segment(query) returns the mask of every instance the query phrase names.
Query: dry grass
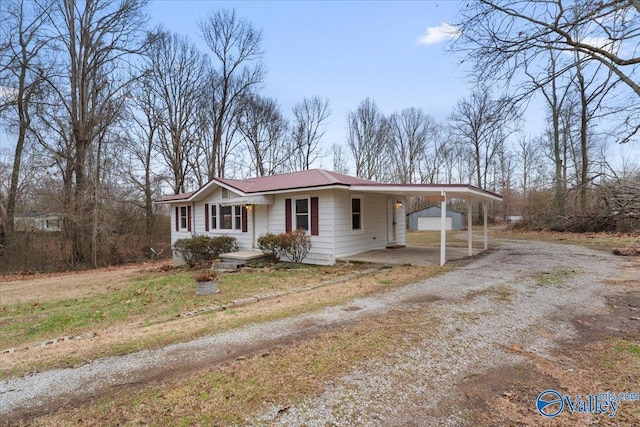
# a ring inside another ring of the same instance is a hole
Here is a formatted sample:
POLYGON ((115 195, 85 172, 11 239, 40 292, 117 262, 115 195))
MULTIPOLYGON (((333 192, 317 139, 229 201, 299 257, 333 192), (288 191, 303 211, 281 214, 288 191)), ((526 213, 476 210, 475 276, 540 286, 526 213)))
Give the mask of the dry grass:
MULTIPOLYGON (((147 348, 157 348, 173 343, 186 341, 207 334, 216 333, 235 328, 251 323, 278 319, 304 312, 317 310, 327 306, 343 303, 353 298, 368 295, 448 271, 449 267, 398 267, 368 276, 302 293, 289 295, 280 299, 269 300, 223 312, 213 312, 189 318, 178 318, 174 316, 161 322, 151 322, 152 318, 125 319, 94 330, 98 334, 90 340, 67 341, 45 347, 31 346, 12 353, 0 354, 0 378, 14 377, 29 372, 59 367, 74 367, 96 358, 127 353, 147 348)), ((190 299, 204 305, 211 304, 212 299, 197 297, 192 291, 190 299)), ((290 279, 292 287, 296 282, 290 279)), ((323 273, 322 280, 327 280, 323 273)))
POLYGON ((499 238, 523 240, 529 240, 544 241, 556 243, 578 245, 587 247, 591 249, 600 250, 610 252, 617 247, 640 247, 640 234, 633 234, 591 233, 570 233, 531 231, 495 230, 495 236, 499 238))
POLYGON ((58 426, 81 425, 231 425, 241 423, 260 411, 276 405, 283 411, 300 399, 320 394, 327 383, 347 373, 366 360, 379 358, 390 352, 403 350, 427 338, 437 325, 423 310, 390 312, 386 315, 360 322, 287 347, 279 348, 222 366, 187 376, 175 383, 150 387, 106 398, 95 404, 43 417, 36 421, 36 425, 58 426))
MULTIPOLYGON (((406 242, 407 246, 418 247, 439 247, 441 237, 439 231, 408 231, 406 234, 406 242)), ((446 234, 447 247, 467 247, 467 235, 466 231, 448 231, 446 234)), ((478 236, 474 230, 474 246, 480 244, 478 236)))

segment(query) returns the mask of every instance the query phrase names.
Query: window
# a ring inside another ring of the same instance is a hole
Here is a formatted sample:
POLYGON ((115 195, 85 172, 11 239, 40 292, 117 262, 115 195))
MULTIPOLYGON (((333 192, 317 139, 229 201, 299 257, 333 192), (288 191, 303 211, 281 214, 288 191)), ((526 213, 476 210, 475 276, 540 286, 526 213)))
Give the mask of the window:
POLYGON ((241 206, 234 206, 234 229, 238 230, 241 229, 241 206))
POLYGON ((309 199, 295 199, 295 229, 301 228, 305 230, 309 230, 309 199))
POLYGON ((221 219, 220 228, 223 229, 232 229, 233 222, 232 213, 232 207, 230 206, 220 206, 220 215, 221 219))
POLYGON ((218 228, 217 221, 217 205, 211 205, 210 208, 211 212, 210 213, 210 228, 214 230, 218 228))
POLYGON ((188 220, 187 207, 185 206, 181 206, 180 209, 180 229, 187 229, 188 225, 188 220))
POLYGON ((229 190, 225 188, 223 188, 221 189, 222 195, 222 199, 228 199, 229 197, 229 190))
POLYGON ((352 227, 352 231, 358 231, 362 230, 362 205, 361 198, 352 197, 351 202, 352 227))

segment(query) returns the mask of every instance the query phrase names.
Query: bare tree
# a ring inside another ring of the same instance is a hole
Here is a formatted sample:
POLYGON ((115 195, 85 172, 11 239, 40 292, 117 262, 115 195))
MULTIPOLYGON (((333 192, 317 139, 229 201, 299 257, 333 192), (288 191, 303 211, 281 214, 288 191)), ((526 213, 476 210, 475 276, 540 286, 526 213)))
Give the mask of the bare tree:
POLYGON ((210 123, 212 135, 209 147, 205 147, 209 158, 208 178, 225 177, 225 163, 230 151, 223 146, 231 142, 237 123, 237 111, 243 98, 251 93, 261 85, 266 74, 262 62, 263 52, 261 48, 262 33, 252 27, 250 23, 236 16, 235 11, 224 10, 213 13, 199 24, 203 37, 214 57, 213 71, 210 77, 211 87, 210 123))
POLYGON ((147 0, 121 0, 117 3, 103 0, 90 0, 80 3, 75 0, 57 0, 50 13, 51 23, 56 32, 55 37, 59 70, 58 75, 48 79, 50 90, 56 94, 59 112, 48 123, 58 128, 57 133, 68 149, 63 155, 71 158, 63 170, 73 177, 73 192, 69 195, 65 220, 72 246, 71 265, 91 260, 95 267, 96 256, 96 223, 97 195, 90 185, 100 183, 102 148, 110 129, 120 117, 125 99, 125 89, 129 81, 122 70, 132 55, 141 50, 145 19, 142 12, 147 0), (91 165, 92 160, 95 175, 90 177, 91 165))
POLYGON ((389 125, 388 120, 379 110, 374 100, 367 97, 360 104, 356 110, 347 112, 348 131, 349 129, 347 144, 355 161, 356 175, 363 178, 384 181, 388 180, 389 175, 388 168, 389 125))
POLYGON ((529 201, 528 197, 532 178, 537 166, 540 162, 540 147, 539 143, 529 136, 520 134, 516 141, 517 145, 516 152, 517 161, 521 174, 522 201, 521 210, 523 212, 525 211, 529 201))
POLYGON ((186 191, 185 182, 192 161, 196 161, 193 155, 196 143, 197 114, 204 91, 207 66, 205 58, 186 37, 164 32, 160 32, 151 43, 147 55, 147 65, 144 78, 146 89, 154 92, 154 96, 141 98, 149 102, 154 102, 153 113, 158 121, 158 149, 172 174, 170 185, 175 194, 186 191))
MULTIPOLYGON (((46 6, 23 0, 8 0, 0 3, 0 14, 3 18, 0 28, 0 88, 5 87, 4 96, 0 95, 0 114, 7 119, 8 127, 4 130, 17 132, 10 183, 7 193, 6 212, 3 230, 9 235, 13 233, 15 212, 22 162, 23 153, 31 127, 32 110, 37 103, 43 82, 43 75, 45 71, 40 53, 46 46, 49 39, 43 34, 46 21, 46 6)), ((4 232, 0 232, 0 242, 4 237, 4 232)))
POLYGON ((420 164, 427 154, 427 149, 429 141, 434 139, 436 131, 436 124, 433 118, 419 109, 413 108, 408 108, 392 115, 389 119, 390 138, 392 143, 390 156, 392 160, 392 164, 395 169, 395 181, 403 183, 416 183, 420 180, 418 172, 420 164))
POLYGON ((308 170, 321 154, 321 150, 319 146, 320 141, 326 130, 326 121, 330 114, 329 101, 316 96, 311 98, 305 98, 293 107, 293 122, 291 128, 291 136, 294 146, 294 151, 293 155, 294 163, 295 170, 308 170))
MULTIPOLYGON (((530 1, 526 0, 513 0, 505 2, 484 0, 477 2, 467 2, 461 13, 461 18, 457 26, 461 35, 453 48, 460 51, 475 64, 475 73, 479 81, 501 79, 512 80, 518 72, 536 63, 541 59, 545 62, 548 50, 557 53, 577 53, 578 62, 596 62, 602 64, 603 68, 617 77, 611 84, 618 80, 636 95, 636 101, 629 103, 628 116, 624 121, 632 129, 618 137, 620 142, 627 142, 639 129, 636 106, 640 92, 637 71, 640 60, 640 3, 634 0, 628 1, 611 0, 605 1, 581 0, 577 1, 553 0, 530 1)), ((550 79, 562 74, 575 64, 569 63, 555 72, 550 79)))
POLYGON ((349 169, 346 156, 347 155, 346 151, 342 145, 336 144, 332 144, 331 148, 332 152, 332 170, 335 172, 345 174, 349 174, 349 169))
POLYGON ((479 188, 487 189, 487 178, 490 168, 508 136, 513 132, 512 126, 516 120, 515 109, 510 99, 504 97, 495 100, 491 98, 490 92, 485 87, 473 92, 470 98, 459 101, 450 117, 452 131, 458 143, 470 147, 473 153, 472 157, 475 165, 476 184, 479 188))
POLYGON ((161 118, 157 108, 159 104, 157 92, 151 89, 151 83, 147 77, 142 77, 135 82, 131 89, 131 100, 129 104, 128 127, 123 133, 125 134, 123 151, 130 154, 131 159, 122 163, 128 182, 132 183, 135 190, 135 197, 130 198, 131 202, 143 209, 145 221, 145 234, 148 246, 152 245, 151 237, 155 219, 153 204, 154 192, 154 184, 161 177, 154 174, 154 159, 155 149, 158 145, 158 135, 161 125, 161 118))
POLYGON ((284 165, 289 159, 291 155, 285 141, 288 128, 287 123, 281 113, 275 100, 256 96, 250 96, 244 99, 244 104, 239 113, 238 122, 238 130, 242 134, 249 156, 242 156, 250 163, 246 169, 250 176, 259 176, 272 175, 283 170, 284 165))
POLYGON ((427 142, 426 150, 418 165, 418 171, 420 179, 420 183, 427 183, 432 184, 440 181, 451 182, 451 173, 446 173, 442 176, 443 171, 448 169, 449 162, 448 161, 448 154, 451 149, 449 145, 454 149, 456 144, 450 142, 447 138, 442 125, 434 122, 430 138, 427 142))

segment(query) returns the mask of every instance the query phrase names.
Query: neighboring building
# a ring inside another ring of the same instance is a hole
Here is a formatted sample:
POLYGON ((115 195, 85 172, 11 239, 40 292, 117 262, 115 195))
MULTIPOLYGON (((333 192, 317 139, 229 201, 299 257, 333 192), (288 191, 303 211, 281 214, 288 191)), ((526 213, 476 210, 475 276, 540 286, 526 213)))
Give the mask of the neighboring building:
MULTIPOLYGON (((441 222, 441 209, 438 205, 426 208, 407 214, 408 220, 408 229, 412 231, 435 231, 440 230, 441 222)), ((466 213, 448 209, 446 211, 446 231, 454 230, 455 231, 464 229, 466 225, 466 213)))
POLYGON ((61 230, 61 218, 56 214, 52 213, 44 214, 33 211, 28 213, 20 214, 16 215, 14 219, 14 223, 16 231, 43 231, 52 232, 61 230))
MULTIPOLYGON (((448 197, 461 198, 476 201, 501 200, 501 196, 466 185, 439 185, 385 184, 320 169, 304 171, 241 180, 235 179, 215 178, 196 191, 162 198, 155 202, 170 204, 172 220, 171 244, 180 239, 198 235, 231 235, 237 239, 240 250, 257 250, 257 238, 269 232, 276 234, 300 228, 307 230, 313 246, 305 262, 313 264, 332 265, 338 258, 370 250, 405 245, 405 196, 423 196, 445 201, 448 197)), ((180 257, 174 251, 174 263, 181 263, 180 257)))

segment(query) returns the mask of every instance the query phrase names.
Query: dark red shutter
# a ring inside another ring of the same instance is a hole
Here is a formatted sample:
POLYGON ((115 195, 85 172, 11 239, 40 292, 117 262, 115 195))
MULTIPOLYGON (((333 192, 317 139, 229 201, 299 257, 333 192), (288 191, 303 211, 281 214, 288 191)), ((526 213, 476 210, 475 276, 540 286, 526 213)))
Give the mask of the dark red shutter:
POLYGON ((191 232, 191 206, 187 206, 187 231, 191 232))
POLYGON ((287 232, 291 232, 292 230, 292 200, 290 199, 285 199, 285 231, 287 232))
POLYGON ((311 235, 316 236, 319 234, 319 204, 318 197, 311 197, 311 235))
POLYGON ((247 206, 242 206, 241 211, 241 231, 243 232, 247 232, 248 230, 248 211, 246 207, 247 206))
POLYGON ((177 205, 175 208, 175 230, 178 231, 179 231, 179 220, 180 222, 179 213, 179 208, 177 205))
POLYGON ((204 206, 205 220, 205 231, 209 232, 209 204, 205 204, 204 206))

